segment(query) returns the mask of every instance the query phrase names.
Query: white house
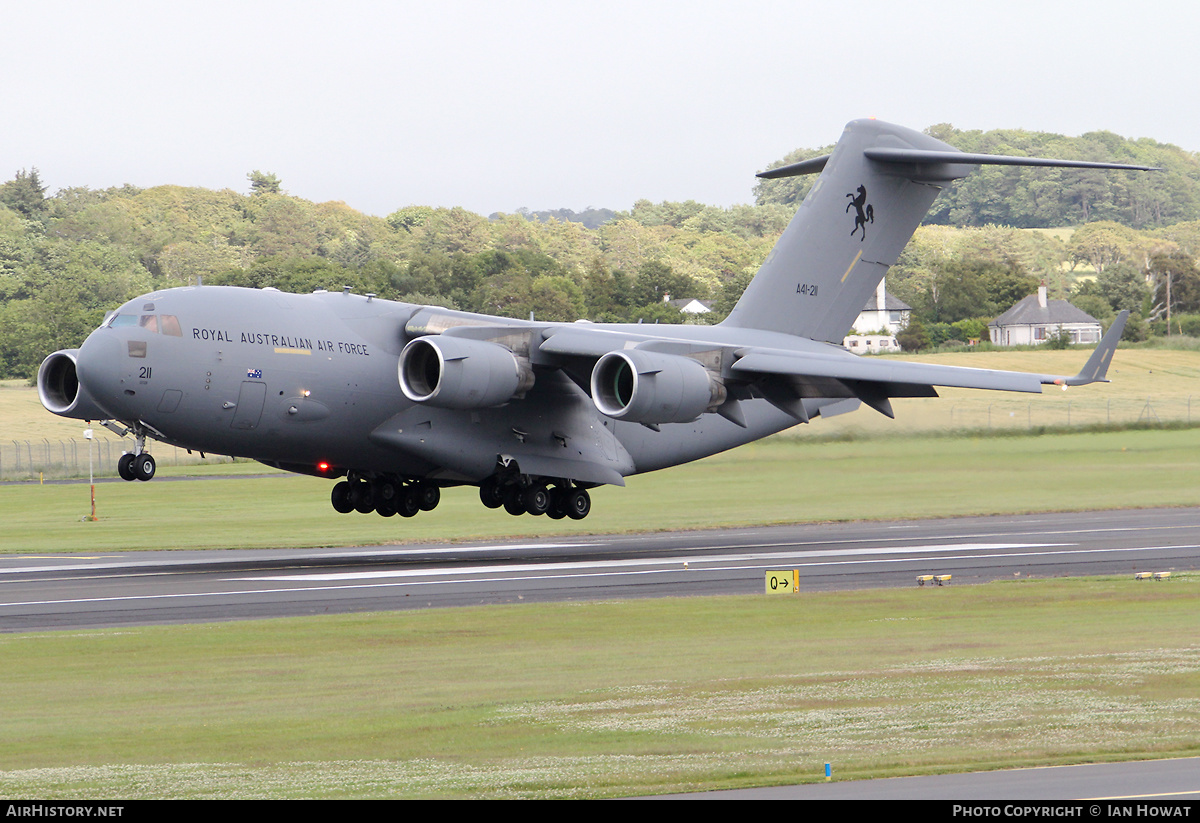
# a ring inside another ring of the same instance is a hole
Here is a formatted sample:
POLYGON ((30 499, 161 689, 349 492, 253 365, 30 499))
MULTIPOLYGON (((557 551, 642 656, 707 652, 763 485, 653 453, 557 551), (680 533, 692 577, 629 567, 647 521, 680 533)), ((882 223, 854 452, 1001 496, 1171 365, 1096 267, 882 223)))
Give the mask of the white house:
POLYGON ((1036 294, 1024 298, 1007 311, 988 324, 991 343, 998 345, 1026 345, 1041 344, 1061 330, 1071 335, 1071 343, 1094 344, 1100 340, 1102 332, 1101 325, 1095 318, 1072 305, 1067 300, 1048 300, 1046 288, 1043 284, 1036 294))
POLYGON ((907 325, 912 308, 901 300, 886 292, 885 280, 881 280, 875 293, 853 323, 853 333, 844 338, 843 345, 852 352, 859 354, 901 350, 894 336, 907 325))
POLYGON ((693 298, 670 299, 669 296, 665 296, 663 301, 674 306, 683 313, 696 315, 697 314, 705 314, 711 312, 711 302, 707 301, 703 301, 693 298))

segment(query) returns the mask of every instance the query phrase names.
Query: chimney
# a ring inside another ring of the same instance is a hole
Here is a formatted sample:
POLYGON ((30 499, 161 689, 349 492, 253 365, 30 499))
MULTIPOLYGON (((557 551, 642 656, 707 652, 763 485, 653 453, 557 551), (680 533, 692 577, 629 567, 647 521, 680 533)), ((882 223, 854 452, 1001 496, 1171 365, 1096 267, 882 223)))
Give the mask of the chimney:
POLYGON ((1044 280, 1038 289, 1038 303, 1040 307, 1044 309, 1047 308, 1047 289, 1044 280))
POLYGON ((876 309, 881 312, 886 310, 886 280, 881 278, 876 290, 876 309))

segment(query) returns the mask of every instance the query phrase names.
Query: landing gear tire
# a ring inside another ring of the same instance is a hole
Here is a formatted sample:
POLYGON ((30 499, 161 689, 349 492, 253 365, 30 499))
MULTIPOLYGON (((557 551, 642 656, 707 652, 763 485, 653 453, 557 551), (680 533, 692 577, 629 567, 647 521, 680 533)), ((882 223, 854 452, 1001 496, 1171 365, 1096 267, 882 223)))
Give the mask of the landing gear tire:
POLYGON ((559 487, 557 487, 550 492, 550 505, 546 513, 548 517, 554 520, 564 519, 567 515, 566 500, 569 490, 559 487))
POLYGON ((521 501, 526 512, 532 515, 539 516, 547 513, 550 507, 551 502, 550 495, 547 489, 544 485, 537 485, 531 487, 524 492, 521 497, 521 501))
POLYGON ((378 515, 385 517, 390 517, 398 514, 398 500, 394 498, 386 500, 376 500, 375 510, 378 515))
POLYGON ((436 508, 440 501, 440 488, 432 483, 421 483, 417 485, 417 494, 420 510, 428 512, 436 508))
POLYGON ((336 483, 331 491, 331 502, 333 507, 338 513, 347 514, 355 510, 351 492, 351 484, 346 481, 341 481, 336 483))
POLYGON ((404 493, 398 485, 388 480, 377 480, 372 485, 373 500, 376 512, 382 516, 387 517, 395 515, 399 509, 400 496, 404 493))
POLYGON ((567 495, 566 502, 566 510, 567 514, 571 519, 580 520, 585 519, 590 512, 591 505, 590 496, 586 490, 582 489, 574 489, 567 495))
POLYGON ((505 496, 503 504, 504 508, 510 515, 517 516, 524 514, 526 511, 522 494, 518 488, 513 487, 508 490, 505 496))
POLYGON ((132 462, 131 467, 133 473, 136 478, 141 481, 149 481, 154 477, 156 470, 156 463, 151 455, 143 452, 135 457, 132 462))
POLYGON ((351 485, 351 492, 350 497, 354 509, 360 513, 365 514, 369 513, 375 509, 373 491, 371 485, 365 482, 356 482, 351 485))
POLYGON ((132 465, 136 455, 130 453, 123 453, 119 459, 117 465, 118 476, 125 481, 132 481, 137 479, 134 473, 132 465))
POLYGON ((398 513, 404 517, 413 517, 421 511, 421 500, 417 486, 406 486, 401 492, 397 499, 398 513))
POLYGON ((505 502, 505 490, 497 481, 495 477, 490 477, 480 483, 479 494, 481 501, 485 507, 492 509, 500 508, 505 502))

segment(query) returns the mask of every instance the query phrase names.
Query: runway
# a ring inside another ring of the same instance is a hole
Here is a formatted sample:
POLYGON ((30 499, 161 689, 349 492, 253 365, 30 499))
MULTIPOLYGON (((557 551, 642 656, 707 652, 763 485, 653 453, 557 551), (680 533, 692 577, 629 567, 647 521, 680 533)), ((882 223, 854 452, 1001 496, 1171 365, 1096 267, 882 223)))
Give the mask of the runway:
POLYGON ((310 550, 167 552, 93 555, 7 556, 0 558, 0 632, 17 632, 53 629, 209 621, 518 602, 761 593, 767 570, 797 569, 801 591, 917 585, 919 574, 951 575, 951 586, 995 580, 1200 569, 1200 509, 1162 509, 912 521, 792 525, 741 529, 564 538, 507 543, 387 546, 310 550))
POLYGON ((1200 796, 1200 757, 1143 761, 1089 764, 811 784, 668 795, 658 799, 749 800, 929 800, 934 797, 940 802, 924 811, 960 817, 1074 817, 1100 819, 1119 817, 1190 817, 1190 808, 1200 796), (954 815, 951 802, 1002 801, 998 806, 975 806, 954 815), (1004 806, 1005 801, 1052 801, 1046 804, 1021 807, 1004 806))

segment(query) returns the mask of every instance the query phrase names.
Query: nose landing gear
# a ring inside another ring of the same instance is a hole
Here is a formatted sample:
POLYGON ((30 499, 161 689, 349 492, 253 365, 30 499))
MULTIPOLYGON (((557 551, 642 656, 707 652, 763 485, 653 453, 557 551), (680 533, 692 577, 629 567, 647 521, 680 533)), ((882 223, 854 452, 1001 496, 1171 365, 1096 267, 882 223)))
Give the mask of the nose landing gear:
POLYGON ((137 480, 148 481, 154 477, 156 472, 156 463, 153 457, 145 450, 146 432, 139 427, 133 430, 136 439, 135 452, 122 454, 118 461, 117 466, 118 475, 124 480, 129 481, 137 480))
POLYGON ((123 480, 130 481, 136 480, 149 481, 154 477, 156 470, 156 462, 149 453, 143 452, 139 454, 125 453, 118 459, 117 470, 119 475, 123 480))

